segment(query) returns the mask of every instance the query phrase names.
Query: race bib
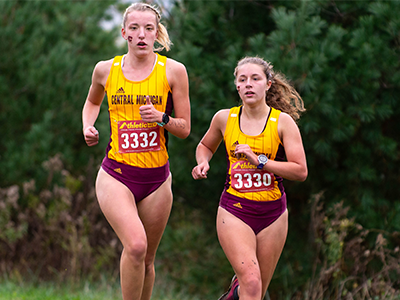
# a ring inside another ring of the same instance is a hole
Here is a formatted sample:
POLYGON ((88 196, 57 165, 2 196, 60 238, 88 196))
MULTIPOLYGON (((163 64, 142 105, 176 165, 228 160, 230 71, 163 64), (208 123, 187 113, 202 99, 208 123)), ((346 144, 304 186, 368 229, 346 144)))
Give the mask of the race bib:
POLYGON ((256 168, 256 166, 246 161, 239 161, 231 165, 231 187, 238 191, 243 193, 250 192, 255 192, 268 191, 274 189, 274 174, 267 171, 261 170, 256 168))
POLYGON ((148 123, 141 120, 137 120, 133 121, 118 121, 118 135, 119 153, 127 153, 142 152, 155 151, 160 150, 160 127, 155 123, 148 123))

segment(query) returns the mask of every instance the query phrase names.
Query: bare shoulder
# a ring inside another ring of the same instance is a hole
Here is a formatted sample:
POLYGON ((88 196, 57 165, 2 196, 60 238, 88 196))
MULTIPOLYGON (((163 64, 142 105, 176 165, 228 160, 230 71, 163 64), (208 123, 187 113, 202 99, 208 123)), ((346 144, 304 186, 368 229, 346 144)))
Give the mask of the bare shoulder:
POLYGON ((220 110, 216 113, 215 114, 212 121, 212 126, 214 126, 220 130, 222 132, 224 132, 226 127, 227 122, 229 115, 230 109, 224 109, 220 110))
POLYGON ((181 63, 173 59, 169 58, 167 58, 167 66, 166 64, 167 70, 170 70, 178 72, 186 72, 186 68, 183 63, 181 63))
POLYGON ((175 60, 168 58, 167 57, 166 70, 167 79, 172 88, 175 83, 179 83, 186 82, 188 77, 187 73, 186 68, 183 64, 175 60))
POLYGON ((279 117, 278 126, 278 133, 281 138, 286 134, 290 134, 299 133, 299 129, 296 123, 290 115, 286 113, 282 112, 279 117))
POLYGON ((215 113, 214 118, 215 120, 222 121, 227 121, 229 115, 230 109, 223 109, 219 110, 219 111, 215 113))
POLYGON ((288 114, 284 112, 281 112, 279 116, 279 122, 288 123, 286 122, 293 123, 291 122, 295 123, 292 117, 288 114))
POLYGON ((201 143, 205 145, 208 148, 214 153, 217 149, 219 144, 223 138, 224 135, 229 114, 229 109, 223 109, 215 113, 213 117, 209 128, 205 135, 201 141, 201 143))
POLYGON ((114 59, 110 59, 110 60, 103 61, 99 61, 95 66, 92 76, 92 85, 96 86, 96 85, 100 87, 100 86, 105 87, 108 76, 110 72, 113 60, 114 59))
POLYGON ((94 71, 94 75, 95 74, 102 77, 106 75, 108 76, 109 72, 110 72, 113 60, 114 59, 108 59, 110 60, 100 61, 95 65, 94 71))

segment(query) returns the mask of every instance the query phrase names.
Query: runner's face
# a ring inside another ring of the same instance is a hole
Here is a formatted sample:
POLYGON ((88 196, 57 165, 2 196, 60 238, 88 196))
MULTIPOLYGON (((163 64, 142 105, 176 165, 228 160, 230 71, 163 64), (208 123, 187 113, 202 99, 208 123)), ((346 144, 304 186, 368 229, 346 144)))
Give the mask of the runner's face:
POLYGON ((266 93, 270 86, 270 80, 267 84, 267 79, 262 67, 256 64, 248 63, 239 67, 238 70, 236 80, 236 86, 241 99, 245 103, 249 103, 256 102, 260 100, 265 101, 266 93))
POLYGON ((123 38, 127 40, 129 48, 136 52, 143 53, 148 53, 153 50, 154 43, 157 37, 157 24, 156 17, 154 13, 150 11, 133 11, 128 14, 127 19, 125 24, 125 28, 121 30, 123 38))

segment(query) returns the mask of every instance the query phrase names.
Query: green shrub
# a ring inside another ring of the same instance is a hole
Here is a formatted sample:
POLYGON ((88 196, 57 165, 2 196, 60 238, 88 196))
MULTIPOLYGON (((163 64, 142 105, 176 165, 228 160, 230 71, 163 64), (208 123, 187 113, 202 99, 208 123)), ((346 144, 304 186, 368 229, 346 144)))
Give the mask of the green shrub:
POLYGON ((312 275, 304 287, 303 295, 298 299, 400 299, 400 249, 399 244, 400 236, 398 232, 386 232, 382 230, 368 229, 355 222, 353 218, 348 218, 350 207, 345 207, 343 202, 337 203, 325 211, 323 201, 323 193, 315 195, 312 203, 310 227, 314 242, 314 255, 312 275))
POLYGON ((47 174, 47 187, 41 190, 37 189, 34 179, 24 183, 20 186, 16 185, 0 189, 0 243, 6 246, 0 248, 0 265, 4 274, 21 274, 26 275, 32 273, 42 278, 79 280, 81 276, 94 275, 100 270, 118 264, 118 251, 120 247, 114 234, 102 215, 95 198, 93 183, 88 183, 84 177, 75 178, 65 169, 60 155, 56 155, 43 163, 42 166, 47 174), (84 186, 92 186, 85 190, 84 186))

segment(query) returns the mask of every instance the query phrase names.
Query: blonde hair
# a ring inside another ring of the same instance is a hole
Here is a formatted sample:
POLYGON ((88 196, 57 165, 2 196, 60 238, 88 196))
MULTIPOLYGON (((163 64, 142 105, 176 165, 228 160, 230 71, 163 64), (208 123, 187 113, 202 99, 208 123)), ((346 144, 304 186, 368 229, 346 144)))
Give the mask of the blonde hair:
POLYGON ((274 72, 272 64, 259 57, 245 57, 239 61, 236 67, 234 72, 235 80, 236 85, 236 79, 239 67, 249 63, 258 65, 262 67, 263 71, 266 76, 267 80, 272 82, 270 89, 266 93, 266 102, 268 106, 272 107, 288 114, 296 121, 300 118, 300 114, 306 110, 304 107, 304 103, 301 97, 292 85, 288 81, 283 74, 274 72))
POLYGON ((122 28, 125 28, 125 25, 127 20, 128 14, 132 12, 133 11, 138 11, 142 12, 147 11, 151 11, 155 14, 156 18, 157 26, 157 30, 158 36, 156 40, 161 46, 152 50, 157 51, 161 51, 164 49, 167 51, 169 51, 172 44, 171 39, 170 41, 169 36, 166 27, 160 22, 161 20, 161 14, 157 8, 156 7, 146 3, 134 3, 129 6, 125 11, 124 16, 123 14, 122 28))

